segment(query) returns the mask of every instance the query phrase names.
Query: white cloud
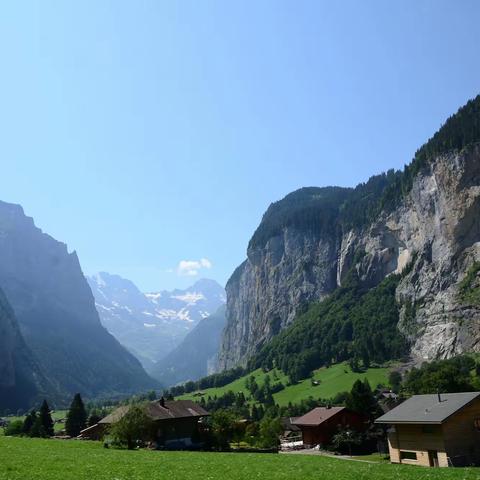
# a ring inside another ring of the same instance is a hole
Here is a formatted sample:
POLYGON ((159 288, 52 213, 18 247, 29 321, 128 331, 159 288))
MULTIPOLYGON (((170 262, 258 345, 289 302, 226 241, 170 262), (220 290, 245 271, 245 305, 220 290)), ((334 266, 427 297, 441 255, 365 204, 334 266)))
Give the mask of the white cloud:
POLYGON ((177 274, 180 276, 197 276, 201 269, 209 269, 213 267, 211 261, 205 258, 201 258, 200 260, 181 260, 177 267, 177 274))

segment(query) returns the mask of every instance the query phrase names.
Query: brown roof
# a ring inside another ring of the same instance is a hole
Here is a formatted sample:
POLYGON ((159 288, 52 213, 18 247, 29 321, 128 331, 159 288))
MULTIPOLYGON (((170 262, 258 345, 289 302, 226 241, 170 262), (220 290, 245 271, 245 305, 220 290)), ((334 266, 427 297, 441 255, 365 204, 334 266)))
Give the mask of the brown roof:
POLYGON ((282 418, 281 419, 281 424, 282 426, 284 431, 300 431, 300 427, 299 426, 295 424, 296 420, 300 417, 284 417, 282 418))
POLYGON ((116 422, 120 420, 128 411, 130 407, 131 406, 121 406, 116 409, 110 414, 105 417, 98 422, 100 424, 111 424, 116 422))
MULTIPOLYGON (((159 401, 148 402, 145 406, 146 413, 152 420, 157 421, 177 418, 199 417, 208 416, 209 414, 206 410, 191 400, 178 400, 174 401, 165 401, 163 407, 159 401)), ((114 423, 121 419, 128 411, 131 406, 121 406, 98 423, 109 424, 114 423)))
POLYGON ((312 426, 317 426, 321 424, 327 420, 333 417, 342 411, 346 410, 345 407, 317 407, 301 417, 297 418, 291 423, 295 425, 312 426))

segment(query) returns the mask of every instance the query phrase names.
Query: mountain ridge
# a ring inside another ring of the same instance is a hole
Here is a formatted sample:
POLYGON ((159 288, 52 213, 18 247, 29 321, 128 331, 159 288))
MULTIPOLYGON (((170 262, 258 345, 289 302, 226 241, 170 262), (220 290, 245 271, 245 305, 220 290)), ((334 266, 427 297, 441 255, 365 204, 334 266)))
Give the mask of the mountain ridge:
POLYGON ((56 385, 63 396, 81 392, 87 397, 123 395, 153 388, 159 385, 146 374, 137 360, 132 356, 101 326, 90 289, 83 275, 76 251, 69 253, 65 243, 59 242, 36 226, 32 218, 26 216, 21 206, 0 201, 0 284, 14 312, 24 341, 40 365, 42 371, 52 383, 56 385))
POLYGON ((93 276, 87 277, 103 326, 110 332, 137 357, 148 371, 154 369, 155 363, 167 356, 200 321, 216 311, 225 300, 225 291, 215 280, 199 279, 192 286, 185 289, 164 290, 157 292, 142 293, 133 282, 118 275, 101 272, 93 276))
POLYGON ((401 273, 409 264, 412 270, 400 281, 394 295, 400 306, 398 327, 411 343, 411 354, 417 358, 440 358, 479 348, 480 333, 475 326, 480 318, 477 305, 462 306, 458 300, 458 286, 470 268, 480 257, 480 219, 478 215, 480 199, 480 95, 447 120, 437 133, 417 151, 413 160, 402 172, 392 170, 373 177, 353 189, 310 187, 293 192, 280 201, 271 204, 249 243, 246 260, 236 269, 227 283, 227 322, 218 361, 222 370, 245 364, 279 333, 289 327, 310 304, 324 300, 343 284, 349 272, 354 268, 364 288, 374 288, 388 275, 401 273), (462 315, 469 320, 462 323, 462 315))

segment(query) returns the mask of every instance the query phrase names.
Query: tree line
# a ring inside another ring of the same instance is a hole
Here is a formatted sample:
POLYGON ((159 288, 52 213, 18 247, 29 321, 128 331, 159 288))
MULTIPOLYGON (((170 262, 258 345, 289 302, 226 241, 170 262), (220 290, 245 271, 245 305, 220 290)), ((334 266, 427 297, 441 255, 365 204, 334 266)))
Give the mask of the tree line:
POLYGON ((327 235, 341 234, 346 230, 362 227, 369 224, 383 211, 389 212, 396 208, 410 191, 414 180, 418 173, 427 168, 431 161, 439 155, 453 151, 459 151, 468 146, 480 142, 480 94, 460 108, 457 113, 448 118, 444 125, 420 148, 416 152, 411 162, 401 171, 390 170, 384 173, 373 176, 367 181, 354 188, 327 187, 323 188, 309 187, 292 192, 283 199, 270 205, 263 217, 261 223, 250 240, 249 249, 263 248, 269 239, 282 233, 285 228, 293 228, 298 231, 327 235))
MULTIPOLYGON (((8 424, 5 431, 5 435, 19 435, 42 438, 48 438, 55 435, 54 422, 52 416, 52 412, 46 400, 44 400, 38 410, 33 409, 26 414, 24 420, 16 420, 8 424)), ((96 424, 102 417, 104 412, 92 408, 88 414, 80 394, 76 394, 71 403, 65 419, 65 434, 71 437, 77 437, 83 429, 96 424)))

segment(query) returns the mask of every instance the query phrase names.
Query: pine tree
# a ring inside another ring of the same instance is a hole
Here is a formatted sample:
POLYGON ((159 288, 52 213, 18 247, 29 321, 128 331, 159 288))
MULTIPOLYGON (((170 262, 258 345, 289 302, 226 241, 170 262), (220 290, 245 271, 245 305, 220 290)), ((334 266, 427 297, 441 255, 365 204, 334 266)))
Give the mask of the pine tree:
POLYGON ((46 436, 54 436, 54 423, 50 413, 50 409, 46 400, 44 400, 39 411, 39 417, 40 423, 44 430, 46 436))
POLYGON ((98 410, 94 409, 90 412, 89 418, 88 416, 87 426, 90 427, 96 425, 101 419, 102 418, 98 410))
POLYGON ((65 427, 67 434, 72 437, 77 437, 80 433, 86 426, 87 416, 85 408, 79 392, 74 397, 67 415, 65 427))
POLYGON ((360 379, 355 382, 349 395, 346 401, 346 405, 349 409, 365 415, 371 418, 375 417, 378 412, 378 405, 367 378, 363 382, 360 379))
POLYGON ((37 416, 30 430, 29 435, 31 437, 46 437, 48 436, 46 431, 43 425, 42 424, 41 417, 37 416))
POLYGON ((23 426, 23 433, 26 435, 30 435, 31 430, 36 420, 37 416, 36 411, 33 409, 25 418, 23 426))

